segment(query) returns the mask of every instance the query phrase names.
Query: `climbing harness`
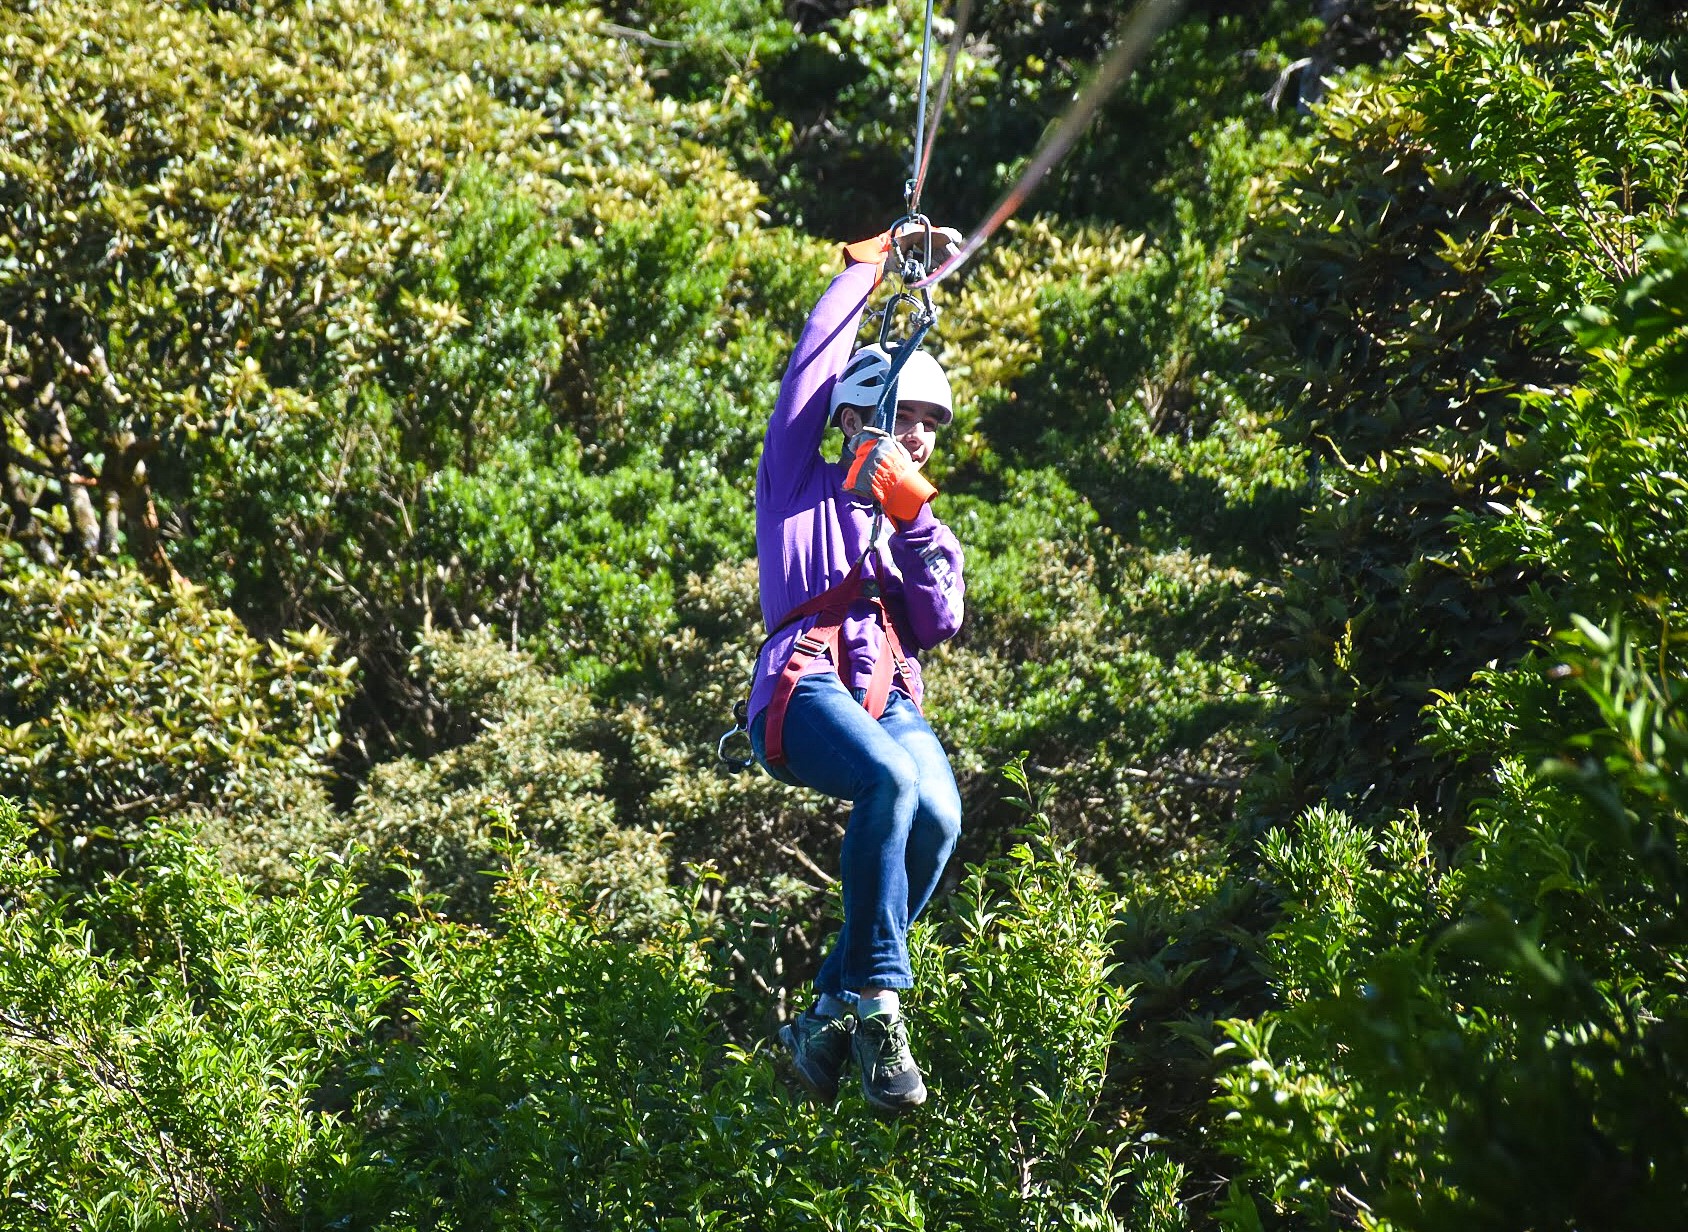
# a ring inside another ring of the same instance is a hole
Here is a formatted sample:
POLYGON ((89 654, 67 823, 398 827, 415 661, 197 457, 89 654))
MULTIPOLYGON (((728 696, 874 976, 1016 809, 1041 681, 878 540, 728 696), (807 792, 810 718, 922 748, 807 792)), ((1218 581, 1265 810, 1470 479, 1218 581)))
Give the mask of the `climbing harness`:
MULTIPOLYGON (((878 579, 867 577, 867 564, 873 556, 880 518, 867 548, 840 582, 792 609, 771 629, 754 656, 758 663, 770 640, 795 622, 814 615, 817 621, 797 638, 765 712, 764 751, 768 766, 784 765, 783 722, 792 694, 811 661, 823 653, 838 663, 841 628, 852 606, 864 599, 870 603, 881 635, 881 653, 877 657, 861 704, 875 720, 882 715, 893 684, 899 677, 918 709, 919 705, 912 672, 884 600, 878 579)), ((754 756, 738 757, 727 752, 727 743, 742 734, 748 740, 748 702, 741 699, 734 707, 734 726, 718 740, 717 755, 723 766, 734 772, 748 770, 755 762, 754 756)))
POLYGON ((772 767, 784 764, 783 727, 785 712, 797 684, 812 660, 824 652, 837 664, 841 627, 851 606, 864 597, 872 605, 882 636, 882 653, 877 657, 862 704, 875 720, 883 713, 894 678, 900 675, 906 688, 912 689, 912 675, 876 579, 866 577, 866 565, 873 552, 870 545, 841 582, 790 611, 779 628, 812 615, 817 617, 815 624, 801 634, 777 682, 767 713, 765 732, 765 758, 772 767))
MULTIPOLYGON (((888 231, 892 255, 898 253, 898 238, 914 227, 924 228, 924 250, 904 256, 897 269, 902 285, 880 311, 879 344, 888 349, 897 311, 905 306, 912 314, 906 335, 897 343, 874 413, 873 427, 889 433, 895 423, 897 378, 938 317, 930 289, 962 268, 1018 209, 1075 142, 1106 99, 1126 79, 1150 44, 1181 6, 1184 0, 1140 0, 1096 74, 1036 151, 1022 174, 968 237, 936 269, 932 268, 934 227, 919 209, 936 135, 971 12, 971 0, 960 0, 929 134, 926 108, 935 0, 927 0, 911 174, 904 186, 905 213, 888 231)), ((770 767, 784 764, 783 718, 796 684, 814 658, 825 652, 837 663, 840 628, 851 606, 863 598, 871 601, 883 641, 863 703, 876 720, 882 712, 895 675, 912 684, 909 666, 882 598, 878 579, 867 577, 867 564, 878 549, 885 513, 877 507, 866 549, 839 583, 792 609, 769 631, 755 655, 758 663, 772 638, 796 621, 816 615, 816 623, 802 633, 784 667, 767 711, 764 754, 770 767)), ((754 756, 737 757, 728 752, 728 743, 741 735, 748 741, 748 702, 741 700, 734 706, 734 726, 719 739, 716 753, 723 767, 736 773, 755 765, 754 756)))

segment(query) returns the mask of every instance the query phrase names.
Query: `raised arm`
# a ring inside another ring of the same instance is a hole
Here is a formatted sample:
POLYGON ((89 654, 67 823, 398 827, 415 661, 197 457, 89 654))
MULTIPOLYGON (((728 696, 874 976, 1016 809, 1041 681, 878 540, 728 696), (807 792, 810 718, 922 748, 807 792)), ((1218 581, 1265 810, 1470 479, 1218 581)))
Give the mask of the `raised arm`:
POLYGON ((870 295, 881 275, 885 245, 882 236, 845 247, 847 267, 833 279, 809 316, 783 378, 776 406, 766 432, 763 456, 758 475, 758 500, 776 508, 788 503, 800 486, 808 467, 814 464, 828 425, 831 384, 852 353, 860 320, 870 295))

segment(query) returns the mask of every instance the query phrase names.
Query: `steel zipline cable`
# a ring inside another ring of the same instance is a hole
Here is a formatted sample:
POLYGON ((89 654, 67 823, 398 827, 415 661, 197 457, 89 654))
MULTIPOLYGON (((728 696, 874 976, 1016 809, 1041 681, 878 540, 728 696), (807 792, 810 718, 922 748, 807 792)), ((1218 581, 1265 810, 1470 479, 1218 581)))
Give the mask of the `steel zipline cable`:
POLYGON ((953 79, 959 51, 967 29, 972 5, 970 0, 959 0, 948 51, 936 98, 931 110, 930 133, 925 132, 925 83, 930 54, 932 27, 932 5, 928 3, 926 32, 923 48, 922 76, 920 89, 921 111, 918 116, 914 157, 914 174, 909 183, 906 193, 909 216, 918 216, 920 201, 937 136, 953 79))
POLYGON ((909 203, 910 215, 918 215, 920 198, 954 75, 959 51, 967 31, 972 5, 970 0, 959 0, 944 70, 941 77, 936 100, 932 109, 931 131, 923 146, 916 145, 916 171, 909 203))
MULTIPOLYGON (((923 260, 905 264, 904 287, 882 311, 881 344, 886 344, 896 302, 909 301, 918 306, 909 332, 892 353, 871 423, 882 432, 890 432, 894 418, 898 377, 937 318, 929 289, 959 270, 1014 213, 1048 173, 1063 158, 1104 101, 1126 79, 1150 44, 1182 5, 1183 0, 1141 0, 1121 30, 1118 41, 1082 92, 1035 152, 1021 176, 956 252, 928 274, 923 260)), ((936 135, 971 12, 971 0, 959 0, 954 31, 928 135, 926 105, 935 0, 928 0, 919 84, 912 175, 905 185, 906 215, 891 227, 893 248, 898 229, 905 224, 923 225, 926 232, 926 261, 930 261, 933 228, 918 209, 936 135)), ((734 724, 717 742, 717 757, 728 770, 742 771, 754 764, 754 755, 740 759, 726 752, 727 742, 748 731, 747 701, 740 701, 733 710, 734 724)), ((867 545, 856 567, 861 567, 878 542, 885 514, 877 509, 867 545)), ((775 628, 761 644, 764 650, 776 632, 775 628)))
MULTIPOLYGON (((1041 144, 1017 182, 996 202, 986 217, 956 251, 936 269, 907 285, 909 290, 925 292, 959 270, 1019 208, 1052 168, 1064 157, 1107 98, 1127 79, 1144 53, 1181 6, 1184 0, 1141 0, 1122 28, 1117 42, 1073 104, 1041 144)), ((930 159, 930 148, 924 145, 924 116, 920 121, 922 132, 917 141, 918 158, 930 159)), ((952 66, 963 28, 958 18, 956 37, 949 50, 952 66)), ((925 164, 923 160, 913 190, 915 203, 924 177, 925 164)), ((946 66, 945 84, 951 72, 946 66)), ((964 14, 968 0, 962 0, 964 14)))
POLYGON ((915 173, 906 186, 908 213, 891 228, 894 236, 905 223, 925 227, 927 239, 926 259, 904 264, 904 288, 885 309, 880 342, 885 344, 891 315, 898 300, 909 300, 920 304, 910 333, 891 354, 892 362, 873 420, 876 428, 889 432, 894 415, 897 376, 937 317, 929 289, 959 270, 1018 209, 1052 169, 1064 158, 1106 99, 1127 79, 1144 53, 1182 5, 1183 0, 1141 0, 1121 29, 1118 40, 1082 91, 1034 153, 1025 170, 960 247, 936 269, 928 272, 933 229, 918 207, 937 131, 971 8, 970 0, 960 0, 930 137, 927 132, 926 99, 932 30, 932 0, 928 0, 915 131, 915 173))
POLYGON ((910 216, 918 213, 918 203, 926 163, 929 159, 929 145, 925 135, 927 98, 933 29, 934 0, 926 1, 921 61, 917 92, 916 120, 913 161, 916 171, 904 188, 910 216))

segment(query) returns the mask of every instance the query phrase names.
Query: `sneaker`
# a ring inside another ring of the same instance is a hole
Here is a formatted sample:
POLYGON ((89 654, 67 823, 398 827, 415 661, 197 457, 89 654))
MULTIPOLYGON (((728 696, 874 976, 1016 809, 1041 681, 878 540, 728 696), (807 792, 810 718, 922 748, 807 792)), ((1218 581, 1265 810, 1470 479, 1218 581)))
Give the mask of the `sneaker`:
POLYGON ((864 1096, 877 1110, 899 1114, 924 1104, 928 1092, 909 1048, 905 1021, 900 1013, 869 1015, 858 1020, 852 1043, 853 1054, 860 1074, 864 1096))
POLYGON ((837 1098, 841 1074, 850 1056, 854 1016, 849 1014, 834 1018, 816 1013, 811 1006, 794 1020, 779 1028, 778 1039, 787 1065, 805 1088, 819 1100, 830 1104, 837 1098))

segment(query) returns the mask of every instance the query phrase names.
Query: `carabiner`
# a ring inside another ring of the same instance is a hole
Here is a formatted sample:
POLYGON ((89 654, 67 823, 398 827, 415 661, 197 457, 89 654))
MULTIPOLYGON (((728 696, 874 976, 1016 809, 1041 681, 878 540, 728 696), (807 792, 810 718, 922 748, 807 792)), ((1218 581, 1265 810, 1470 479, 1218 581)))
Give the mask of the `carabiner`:
POLYGON ((878 339, 878 344, 888 350, 892 348, 891 331, 896 311, 899 305, 906 303, 918 311, 922 304, 912 295, 904 291, 899 291, 894 293, 881 311, 881 316, 878 339))
MULTIPOLYGON (((898 271, 905 286, 911 286, 925 279, 932 262, 934 228, 929 218, 922 214, 912 213, 899 218, 888 231, 894 248, 899 234, 907 226, 920 226, 924 231, 924 247, 920 257, 910 255, 902 259, 898 271)), ((931 300, 927 295, 928 309, 931 300)))
POLYGON ((742 700, 735 704, 733 713, 734 721, 733 727, 721 736, 717 744, 717 758, 722 765, 729 773, 739 773, 749 769, 755 764, 754 749, 752 745, 750 755, 742 758, 732 757, 726 750, 726 744, 736 736, 743 735, 749 744, 747 703, 742 700))

